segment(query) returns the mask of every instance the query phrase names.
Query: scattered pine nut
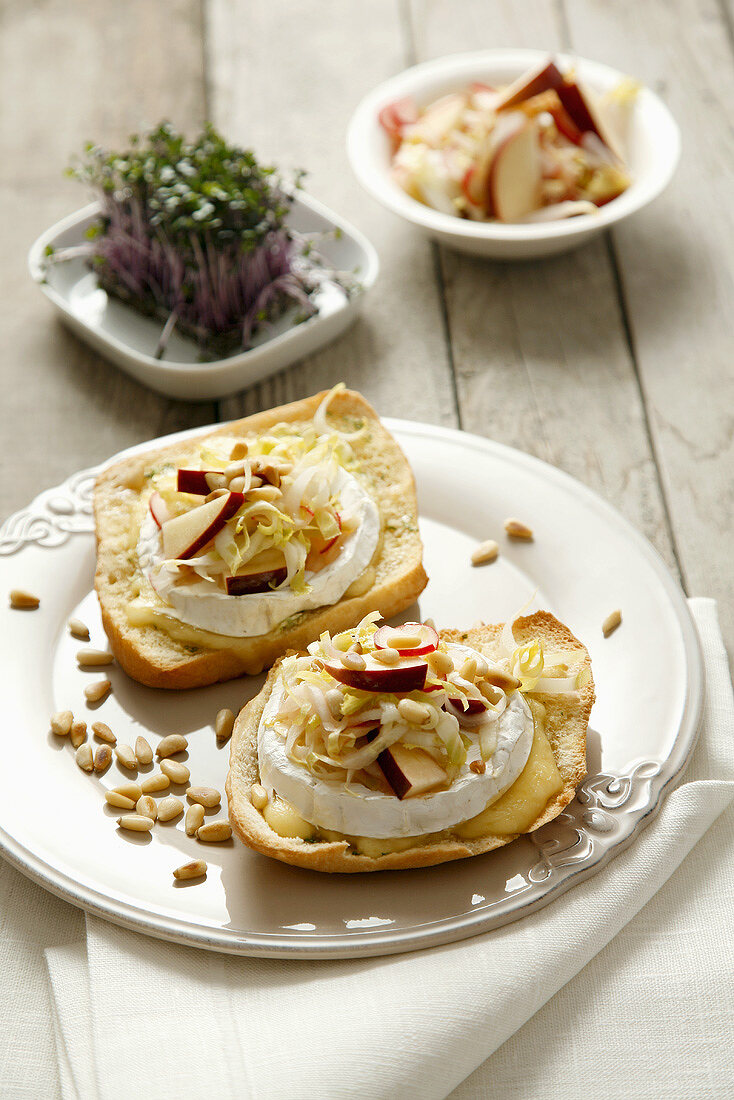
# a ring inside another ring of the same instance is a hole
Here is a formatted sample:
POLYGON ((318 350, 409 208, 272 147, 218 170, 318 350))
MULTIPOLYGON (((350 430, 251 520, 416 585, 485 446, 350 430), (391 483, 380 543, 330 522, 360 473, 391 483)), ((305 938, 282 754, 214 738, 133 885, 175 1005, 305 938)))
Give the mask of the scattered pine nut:
POLYGON ((463 678, 469 681, 474 681, 477 674, 477 661, 472 657, 468 657, 464 662, 458 674, 463 678))
POLYGON ((235 714, 228 708, 223 708, 216 714, 215 727, 216 739, 218 744, 225 744, 231 737, 235 720, 235 714))
POLYGON ((172 795, 163 799, 159 804, 157 809, 158 821, 165 822, 172 820, 180 815, 184 809, 183 803, 179 799, 172 795))
POLYGON ((238 441, 234 445, 230 454, 230 461, 238 460, 246 457, 248 453, 248 444, 243 441, 238 441))
POLYGON ((9 595, 11 607, 15 609, 31 610, 39 608, 40 603, 40 598, 24 590, 18 589, 12 589, 9 595))
POLYGON ((525 524, 515 518, 510 518, 505 521, 504 527, 506 532, 509 537, 519 540, 531 541, 533 538, 533 530, 525 524))
POLYGON ((602 625, 602 631, 605 638, 609 637, 619 626, 621 624, 622 620, 621 610, 616 609, 607 616, 602 625))
POLYGON ((180 762, 168 759, 163 759, 160 763, 161 771, 169 778, 172 783, 179 784, 184 784, 189 782, 190 778, 190 771, 188 767, 180 762))
POLYGON ((99 774, 103 773, 110 766, 113 757, 111 747, 107 744, 103 744, 97 748, 94 757, 94 771, 99 774))
POLYGON ((58 736, 68 736, 71 730, 73 722, 73 715, 71 711, 68 710, 55 713, 52 717, 50 723, 51 732, 58 736))
POLYGON ((197 831, 197 839, 205 843, 226 841, 231 838, 232 832, 229 822, 221 821, 216 821, 201 825, 197 831))
POLYGON ((251 787, 250 796, 251 803, 254 808, 261 811, 268 804, 268 797, 267 792, 261 784, 255 784, 251 787))
POLYGON ((90 637, 90 633, 88 628, 79 618, 72 618, 68 620, 68 627, 71 635, 77 639, 88 641, 90 637))
POLYGON ((503 690, 486 680, 479 683, 478 687, 481 694, 491 706, 496 706, 500 701, 503 695, 503 690))
POLYGON ((437 650, 426 655, 426 659, 431 671, 440 676, 444 676, 454 670, 454 663, 452 658, 447 653, 437 650))
POLYGON ((141 785, 142 793, 150 794, 164 790, 168 788, 170 784, 169 776, 159 773, 155 773, 142 781, 141 785))
POLYGON ((186 749, 188 744, 187 739, 181 735, 173 734, 165 737, 161 740, 156 748, 155 754, 159 759, 169 757, 186 749))
POLYGON ((84 694, 88 703, 96 703, 102 701, 111 690, 111 683, 108 679, 104 679, 91 684, 84 689, 84 694))
POLYGON ((488 683, 506 692, 515 690, 521 686, 521 681, 504 670, 495 668, 489 668, 484 678, 488 683))
POLYGON ((122 744, 115 748, 114 753, 119 763, 125 768, 129 770, 137 770, 138 762, 133 748, 128 744, 122 744))
POLYGON ((149 832, 152 828, 154 823, 149 817, 136 814, 129 814, 121 816, 117 820, 118 826, 123 829, 136 832, 149 832))
POLYGON ((431 712, 427 706, 414 700, 407 698, 401 698, 398 703, 398 711, 401 717, 407 722, 420 725, 431 717, 431 712))
POLYGON ((348 651, 343 654, 341 658, 341 663, 348 669, 359 671, 365 670, 366 666, 366 661, 362 655, 351 651, 348 651))
POLYGON ((186 813, 185 822, 185 831, 188 836, 194 836, 204 821, 205 813, 204 807, 199 804, 194 804, 189 807, 186 813))
POLYGON ((395 649, 389 648, 383 649, 375 649, 372 655, 376 661, 387 666, 394 666, 398 664, 400 660, 400 655, 395 649))
POLYGON ((187 798, 192 802, 198 803, 207 808, 213 808, 217 806, 221 803, 221 795, 219 791, 214 788, 206 787, 190 787, 186 792, 187 798))
POLYGON ((115 745, 117 740, 115 735, 107 724, 102 722, 94 722, 91 727, 94 734, 98 739, 111 745, 115 745))
POLYGON ((100 667, 107 666, 113 663, 114 658, 111 652, 89 648, 83 648, 78 651, 76 656, 79 666, 83 668, 92 667, 100 667))
POLYGON ((131 782, 119 785, 113 789, 114 793, 127 797, 135 804, 139 799, 143 793, 140 784, 131 782))
POLYGON ((157 819, 158 811, 155 800, 149 795, 143 794, 135 805, 135 810, 138 815, 150 817, 154 821, 157 819))
POLYGON ((178 880, 188 880, 205 876, 207 872, 207 865, 205 861, 201 860, 195 860, 178 867, 173 872, 174 877, 178 880))
POLYGON ((72 724, 70 734, 71 742, 74 748, 78 748, 87 739, 87 726, 85 721, 77 721, 72 724))
POLYGON ((90 773, 93 769, 93 761, 92 748, 89 743, 83 743, 76 749, 75 759, 78 766, 85 771, 90 773))
POLYGON ((105 801, 113 807, 128 810, 133 810, 136 806, 136 802, 115 790, 105 791, 105 801))
POLYGON ((147 765, 151 763, 153 759, 153 751, 147 740, 143 736, 138 736, 135 743, 135 753, 138 763, 142 765, 147 765))
POLYGON ((484 774, 486 770, 486 765, 484 761, 480 760, 473 760, 469 766, 471 771, 476 774, 484 774))
POLYGON ((471 561, 473 565, 477 565, 494 562, 497 558, 499 554, 499 548, 498 543, 494 540, 488 539, 477 546, 471 555, 471 561))

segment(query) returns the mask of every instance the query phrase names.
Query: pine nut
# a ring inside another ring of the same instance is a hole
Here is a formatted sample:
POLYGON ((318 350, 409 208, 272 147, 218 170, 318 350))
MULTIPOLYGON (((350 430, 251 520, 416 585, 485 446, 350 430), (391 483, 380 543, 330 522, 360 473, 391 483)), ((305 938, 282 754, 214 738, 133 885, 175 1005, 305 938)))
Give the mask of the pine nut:
POLYGON ((128 814, 122 816, 117 819, 117 823, 120 828, 131 831, 140 832, 149 832, 152 828, 154 823, 149 817, 136 814, 128 814))
POLYGON ((96 703, 102 701, 111 690, 111 683, 108 679, 104 679, 91 684, 84 689, 84 695, 89 703, 96 703))
POLYGON ((172 820, 180 815, 183 811, 184 807, 182 802, 176 797, 171 795, 163 799, 158 806, 158 821, 165 822, 172 820))
POLYGON ((477 674, 477 661, 472 657, 468 657, 464 662, 460 670, 459 675, 463 678, 470 681, 474 681, 477 674))
POLYGON ((150 817, 154 821, 157 819, 158 811, 155 800, 149 795, 143 794, 135 805, 135 810, 138 815, 150 817))
POLYGON ((354 652, 350 651, 343 654, 341 658, 341 662, 346 668, 357 671, 362 671, 366 669, 366 662, 363 656, 354 652))
POLYGON ((21 609, 28 610, 37 609, 40 604, 40 598, 24 590, 18 589, 12 589, 9 595, 11 607, 15 609, 21 609))
POLYGON ((78 748, 87 739, 87 727, 86 722, 80 721, 72 723, 70 734, 70 739, 74 748, 78 748))
POLYGON ((224 471, 224 475, 230 481, 230 488, 232 491, 232 480, 234 479, 243 478, 244 482, 245 468, 245 463, 242 459, 238 461, 230 462, 224 471))
POLYGON ((153 751, 147 740, 143 736, 138 736, 135 743, 135 755, 139 764, 143 765, 147 765, 151 763, 153 759, 153 751))
POLYGON ((83 743, 76 749, 75 759, 78 766, 85 771, 90 773, 93 769, 93 761, 92 748, 89 743, 83 743))
POLYGON ((491 705, 496 706, 502 698, 503 692, 500 688, 487 681, 483 681, 478 684, 479 690, 482 695, 491 705))
POLYGON ((207 872, 207 865, 205 861, 201 860, 195 860, 178 867, 173 872, 174 877, 178 880, 188 880, 205 876, 207 872))
POLYGON ((223 472, 206 472, 205 477, 206 483, 211 492, 219 489, 224 489, 227 485, 227 479, 223 472))
POLYGON ((605 638, 609 637, 619 626, 622 621, 621 611, 618 609, 609 614, 604 621, 602 625, 602 631, 605 638))
POLYGON ((138 765, 137 759, 133 748, 127 744, 117 745, 114 751, 116 757, 119 763, 128 770, 136 770, 138 765))
POLYGON ((188 808, 185 818, 185 831, 188 836, 192 836, 196 835, 198 828, 203 824, 205 816, 205 811, 203 805, 195 804, 188 808))
POLYGON ((244 490, 246 482, 244 476, 233 476, 229 483, 229 488, 231 492, 238 492, 242 493, 244 490))
POLYGON ((518 520, 513 518, 508 518, 505 522, 504 527, 508 536, 515 539, 529 541, 533 539, 533 530, 525 524, 518 520))
POLYGON ((430 669, 438 676, 444 676, 454 670, 454 663, 451 657, 447 653, 437 650, 427 654, 426 659, 430 669))
POLYGON ((520 687, 521 681, 509 673, 499 668, 489 668, 484 678, 488 683, 500 689, 506 693, 515 690, 520 687))
POLYGON ((175 734, 164 737, 159 743, 155 753, 158 758, 162 758, 169 757, 186 749, 188 744, 187 739, 181 735, 175 734))
POLYGON ((429 720, 431 713, 429 707, 423 704, 407 698, 399 699, 397 707, 400 716, 406 721, 412 724, 420 725, 429 720))
POLYGON ((388 648, 384 649, 375 649, 372 655, 376 661, 387 666, 394 666, 399 663, 400 659, 399 653, 395 649, 388 648))
POLYGON ((121 784, 113 788, 113 792, 117 794, 128 798, 135 804, 139 799, 143 793, 140 784, 131 782, 127 783, 121 784))
POLYGON ((68 710, 55 713, 51 718, 50 724, 51 732, 58 736, 68 736, 72 727, 73 721, 73 715, 71 711, 68 710))
POLYGON ((135 809, 136 803, 132 799, 113 790, 105 792, 105 800, 108 804, 120 809, 131 810, 135 809))
POLYGON ((486 765, 484 761, 480 760, 473 760, 469 766, 471 771, 476 774, 484 774, 486 770, 486 765))
POLYGON ((163 759, 160 763, 161 771, 169 778, 172 783, 179 784, 189 783, 190 775, 190 771, 188 767, 180 762, 168 759, 163 759))
POLYGON ((489 539, 479 544, 474 550, 471 555, 471 561, 473 565, 477 565, 494 562, 497 558, 499 554, 499 546, 495 540, 489 539))
POLYGON ((197 831, 197 838, 203 842, 220 842, 230 840, 232 833, 230 823, 223 821, 216 821, 202 825, 197 831))
POLYGON ((88 628, 79 618, 72 618, 68 620, 68 627, 71 635, 79 640, 84 640, 88 641, 90 637, 90 633, 88 628))
POLYGON ((186 792, 187 798, 192 802, 198 803, 207 808, 213 808, 217 806, 221 803, 221 795, 219 791, 214 788, 208 787, 190 787, 186 792))
POLYGON ((90 667, 102 667, 112 664, 114 660, 112 653, 90 648, 84 648, 77 651, 77 659, 79 666, 83 668, 90 667))
POLYGON ((238 441, 234 445, 230 454, 230 460, 236 460, 241 459, 246 457, 248 453, 248 444, 243 441, 238 441))
POLYGON ((388 647, 396 650, 407 649, 414 649, 420 646, 422 639, 417 635, 401 634, 398 637, 390 638, 387 643, 388 647))
POLYGON ((115 735, 107 724, 102 722, 94 722, 91 727, 94 734, 98 739, 111 745, 115 745, 117 740, 115 735))
POLYGON ((168 788, 170 784, 169 776, 159 773, 155 773, 142 781, 141 788, 143 793, 150 794, 164 790, 168 788))
POLYGON ((279 499, 282 495, 281 489, 272 484, 252 488, 248 494, 248 499, 254 501, 259 501, 272 503, 279 499))
POLYGON ((112 751, 109 745, 103 744, 96 749, 93 766, 96 773, 101 774, 109 767, 112 761, 112 751))
POLYGON ((216 714, 215 727, 216 739, 219 744, 223 744, 228 741, 232 734, 235 718, 234 713, 228 708, 223 708, 216 714))
POLYGON ((251 789, 250 794, 251 803, 254 808, 261 811, 268 803, 268 796, 264 787, 259 784, 254 784, 251 789))

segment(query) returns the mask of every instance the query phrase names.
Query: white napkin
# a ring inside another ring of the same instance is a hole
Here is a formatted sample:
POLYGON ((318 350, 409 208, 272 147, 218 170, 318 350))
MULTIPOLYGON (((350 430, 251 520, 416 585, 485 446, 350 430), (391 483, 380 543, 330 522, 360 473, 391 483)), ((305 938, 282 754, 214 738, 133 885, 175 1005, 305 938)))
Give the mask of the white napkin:
MULTIPOLYGON (((707 674, 707 700, 701 736, 686 778, 667 798, 657 818, 605 869, 535 914, 492 933, 446 947, 381 959, 296 963, 225 956, 167 944, 86 916, 86 941, 46 950, 54 1005, 58 1066, 64 1100, 114 1100, 145 1095, 229 1098, 367 1098, 445 1098, 608 944, 662 886, 734 797, 734 701, 713 600, 690 601, 701 635, 707 674)), ((725 952, 727 900, 716 893, 694 909, 697 919, 675 943, 676 956, 663 964, 657 955, 655 975, 638 974, 638 984, 670 990, 674 1012, 692 1012, 702 940, 714 937, 713 950, 725 952), (684 974, 689 985, 668 980, 684 974)), ((552 1021, 564 1076, 539 1074, 537 1096, 581 1095, 604 1058, 603 1050, 583 1050, 585 1020, 570 1012, 567 1020, 552 1021), (581 1086, 577 1094, 568 1085, 572 1077, 581 1086)), ((504 1078, 506 1095, 530 1097, 534 1059, 513 1066, 494 1056, 460 1093, 486 1096, 504 1078)), ((640 1067, 641 1001, 637 987, 616 989, 613 1019, 624 1021, 632 1010, 636 1022, 623 1047, 640 1067)), ((581 977, 569 987, 596 1020, 603 1007, 581 977)), ((676 1096, 701 1095, 684 1089, 690 1047, 671 1070, 676 1096)), ((617 1094, 653 1095, 656 1082, 647 1078, 649 1093, 635 1091, 640 1077, 617 1080, 617 1094)), ((717 1024, 725 1037, 733 1019, 725 1003, 717 1024)), ((660 1017, 660 1004, 653 1004, 649 1027, 660 1017)), ((658 936, 670 935, 663 912, 658 936)), ((703 1092, 714 1095, 704 1072, 703 1092)))

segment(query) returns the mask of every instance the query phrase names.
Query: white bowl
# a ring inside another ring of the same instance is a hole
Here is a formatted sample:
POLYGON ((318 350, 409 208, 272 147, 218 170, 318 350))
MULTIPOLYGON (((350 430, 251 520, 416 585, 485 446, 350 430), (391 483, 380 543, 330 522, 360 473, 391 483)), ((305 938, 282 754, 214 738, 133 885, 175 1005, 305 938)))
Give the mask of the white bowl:
POLYGON ((82 257, 51 265, 45 264, 46 247, 63 248, 84 243, 86 230, 97 218, 98 206, 94 203, 55 224, 33 244, 28 259, 30 272, 70 328, 89 345, 139 381, 166 396, 191 401, 217 399, 239 391, 305 357, 340 335, 354 320, 365 292, 376 280, 380 264, 375 249, 357 229, 306 194, 299 192, 288 215, 288 224, 301 233, 329 233, 337 228, 340 234, 323 239, 317 249, 334 270, 354 273, 361 287, 350 296, 334 282, 326 281, 314 297, 317 312, 307 320, 296 324, 294 309, 256 336, 252 349, 218 360, 201 362, 197 345, 174 331, 161 360, 154 355, 162 329, 161 322, 146 317, 104 292, 82 257))
MULTIPOLYGON (((347 135, 348 158, 360 183, 378 201, 432 238, 461 251, 502 260, 533 259, 570 250, 651 202, 669 183, 680 156, 680 134, 676 123, 663 102, 649 89, 642 88, 633 109, 628 142, 627 157, 633 181, 628 190, 595 213, 541 224, 505 224, 476 222, 441 213, 411 198, 392 178, 390 170, 390 143, 377 118, 382 107, 404 96, 412 96, 419 106, 425 106, 443 95, 462 89, 474 80, 505 85, 549 55, 547 51, 498 49, 448 56, 412 67, 378 86, 361 101, 350 122, 347 135)), ((580 77, 593 89, 602 93, 615 86, 626 75, 600 64, 559 53, 560 67, 565 72, 573 66, 580 77)))

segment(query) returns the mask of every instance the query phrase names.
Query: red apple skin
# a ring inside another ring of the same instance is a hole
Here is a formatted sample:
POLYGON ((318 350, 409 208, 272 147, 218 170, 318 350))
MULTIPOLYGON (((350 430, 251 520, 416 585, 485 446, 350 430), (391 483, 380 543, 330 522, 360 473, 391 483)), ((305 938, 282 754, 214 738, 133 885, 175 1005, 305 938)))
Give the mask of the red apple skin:
POLYGON ((156 491, 151 496, 149 500, 149 509, 154 520, 160 530, 163 524, 172 518, 168 508, 160 494, 156 491))
POLYGON ((605 144, 616 157, 622 159, 621 155, 613 136, 607 132, 606 128, 598 117, 594 109, 593 101, 587 99, 583 89, 576 81, 564 81, 556 90, 562 105, 573 121, 582 133, 592 132, 605 144))
POLYGON ((225 586, 228 595, 236 596, 261 592, 270 591, 273 586, 281 583, 287 578, 287 568, 283 566, 277 568, 243 575, 229 576, 225 578, 225 586))
POLYGON ((177 475, 177 491, 184 492, 196 495, 208 495, 211 491, 207 483, 206 478, 207 473, 212 471, 186 469, 179 469, 177 475))
POLYGON ((427 664, 418 661, 399 666, 389 667, 380 665, 366 657, 367 665, 366 670, 355 670, 336 663, 324 662, 324 668, 334 679, 351 687, 370 692, 403 693, 423 689, 427 673, 427 664))
POLYGON ((449 702, 459 711, 464 714, 469 715, 476 714, 481 712, 487 710, 486 704, 479 700, 471 698, 467 699, 467 706, 465 710, 461 700, 457 698, 449 698, 449 702))
MULTIPOLYGON (((244 502, 244 494, 231 491, 228 495, 216 499, 221 502, 220 510, 216 513, 209 525, 179 554, 178 560, 183 560, 192 557, 208 543, 224 526, 228 519, 235 515, 244 502)), ((180 520, 183 517, 175 517, 180 520)), ((185 513, 186 516, 192 513, 185 513)))
POLYGON ((575 144, 580 145, 583 133, 573 120, 564 106, 560 104, 556 107, 551 108, 550 112, 554 119, 558 131, 570 141, 575 144))
POLYGON ((511 84, 500 97, 497 104, 497 109, 504 109, 515 106, 543 92, 556 89, 563 83, 563 76, 552 60, 548 59, 537 68, 526 73, 511 84))

